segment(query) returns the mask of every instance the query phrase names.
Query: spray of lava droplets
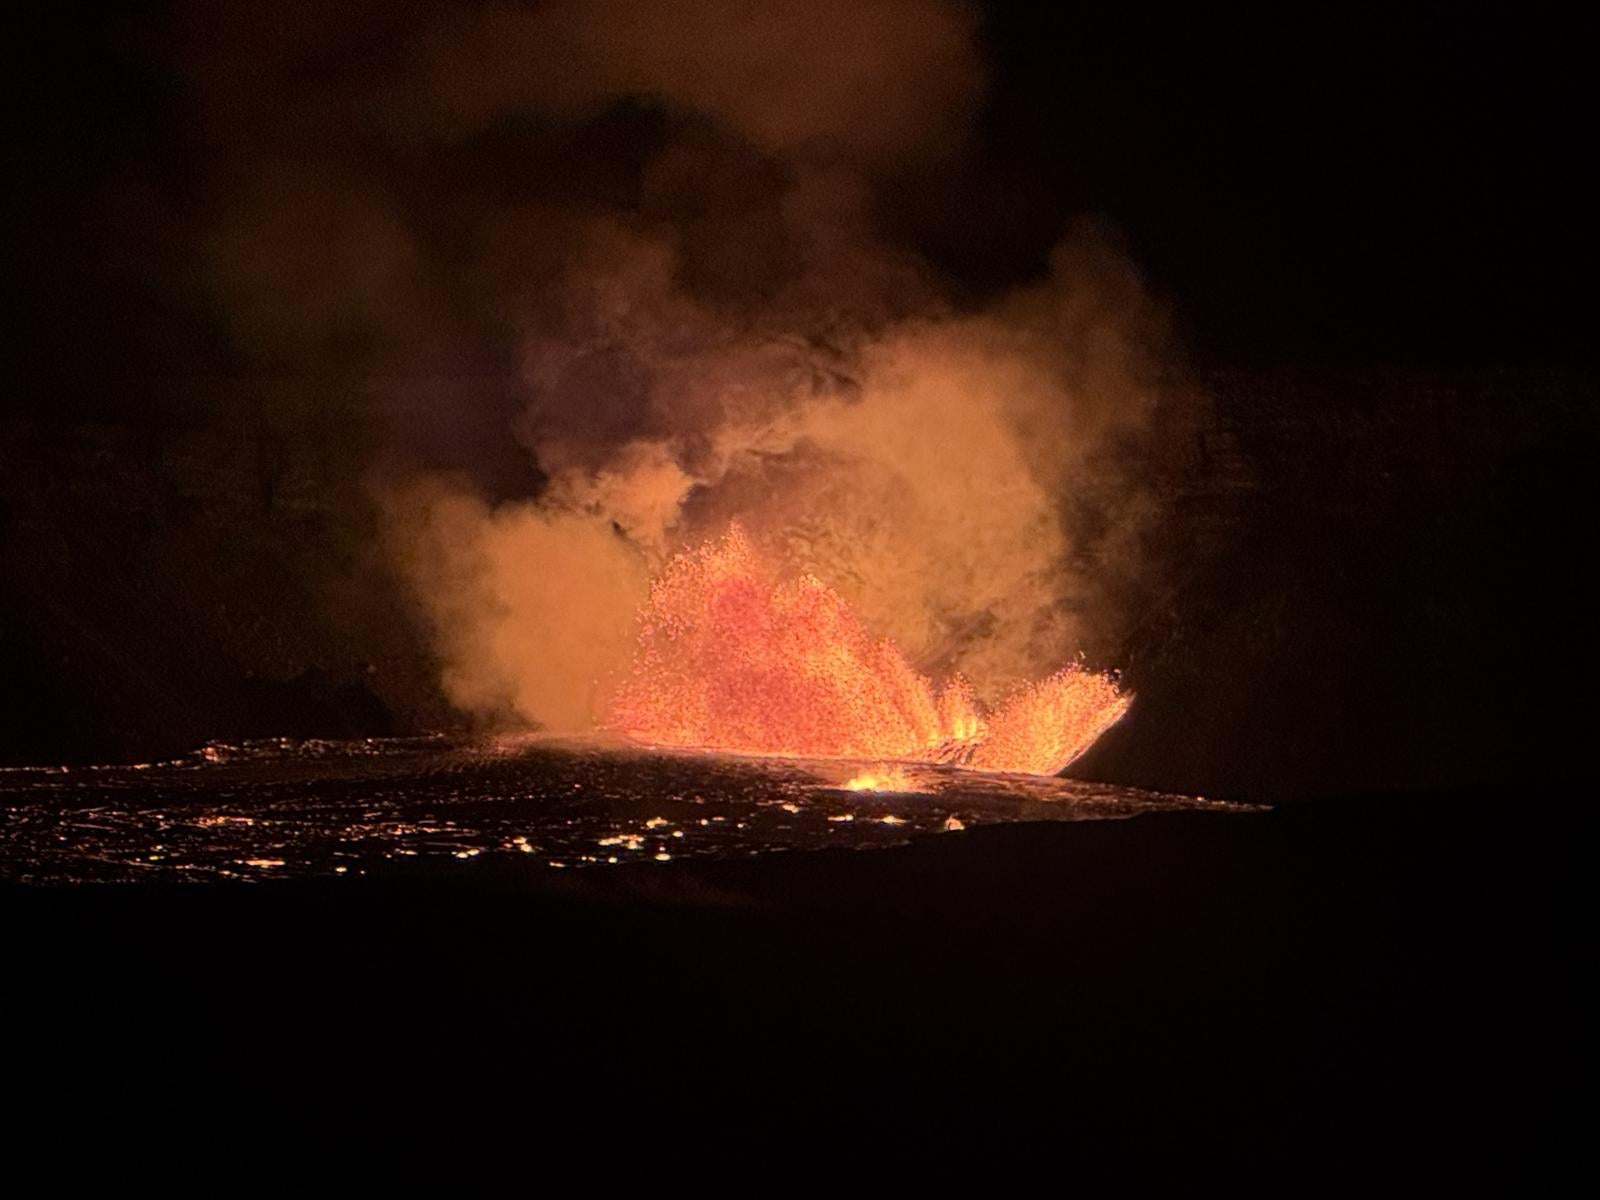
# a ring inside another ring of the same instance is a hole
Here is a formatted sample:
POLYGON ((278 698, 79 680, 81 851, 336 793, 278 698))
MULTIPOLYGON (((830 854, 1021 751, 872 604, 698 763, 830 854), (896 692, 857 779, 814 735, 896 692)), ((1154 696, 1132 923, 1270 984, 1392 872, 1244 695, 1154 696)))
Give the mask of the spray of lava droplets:
POLYGON ((840 595, 811 575, 783 582, 762 563, 737 524, 721 538, 675 556, 664 568, 640 614, 640 633, 631 673, 618 690, 607 724, 647 744, 778 755, 940 762, 981 770, 1052 774, 1067 766, 1125 713, 1131 701, 1111 676, 1070 666, 1015 693, 992 712, 984 713, 965 680, 958 676, 937 687, 892 642, 872 637, 840 595))

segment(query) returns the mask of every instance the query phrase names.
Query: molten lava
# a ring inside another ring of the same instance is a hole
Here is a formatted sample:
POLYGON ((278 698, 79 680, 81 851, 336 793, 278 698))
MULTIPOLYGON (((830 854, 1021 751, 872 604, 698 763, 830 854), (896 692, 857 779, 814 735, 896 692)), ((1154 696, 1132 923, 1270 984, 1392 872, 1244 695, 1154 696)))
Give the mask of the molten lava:
POLYGON ((890 764, 881 764, 874 768, 856 775, 841 785, 842 790, 866 792, 910 793, 924 791, 903 767, 890 764))
POLYGON ((1125 713, 1131 700, 1111 677, 1070 666, 1010 696, 992 713, 983 712, 967 682, 957 675, 938 688, 891 642, 873 638, 840 595, 810 575, 783 582, 766 568, 736 525, 724 537, 669 560, 640 613, 640 631, 632 671, 616 695, 607 724, 647 744, 775 755, 943 762, 981 770, 1053 774, 1069 764, 1125 713))

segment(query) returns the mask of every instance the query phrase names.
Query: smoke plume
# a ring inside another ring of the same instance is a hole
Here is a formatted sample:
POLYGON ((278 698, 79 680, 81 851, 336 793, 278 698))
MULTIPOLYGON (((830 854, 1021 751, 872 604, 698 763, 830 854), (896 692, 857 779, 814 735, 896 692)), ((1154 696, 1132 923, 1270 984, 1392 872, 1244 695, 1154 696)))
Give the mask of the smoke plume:
POLYGON ((952 290, 895 230, 887 189, 936 189, 957 167, 985 94, 979 22, 965 5, 938 0, 663 0, 466 5, 425 17, 383 5, 342 15, 312 9, 223 19, 200 7, 177 19, 203 140, 214 146, 208 224, 194 271, 247 356, 361 375, 374 448, 368 464, 388 551, 430 627, 447 695, 461 710, 489 719, 573 729, 596 719, 629 660, 634 613, 666 558, 739 522, 766 559, 825 580, 925 672, 961 672, 987 702, 1109 640, 1101 576, 1135 570, 1140 501, 1118 451, 1147 425, 1159 314, 1110 238, 1088 226, 1066 235, 1037 282, 978 304, 952 290))

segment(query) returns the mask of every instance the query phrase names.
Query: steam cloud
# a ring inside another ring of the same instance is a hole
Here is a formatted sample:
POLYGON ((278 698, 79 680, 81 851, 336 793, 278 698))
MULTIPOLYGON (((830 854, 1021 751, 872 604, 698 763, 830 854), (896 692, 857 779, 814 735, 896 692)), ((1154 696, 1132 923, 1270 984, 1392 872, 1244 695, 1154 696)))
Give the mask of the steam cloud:
POLYGON ((883 229, 885 181, 938 188, 984 98, 984 73, 974 14, 945 0, 593 1, 461 7, 424 23, 385 6, 335 16, 310 8, 256 27, 189 12, 184 65, 201 97, 202 135, 218 143, 215 217, 202 247, 204 274, 237 339, 259 359, 351 363, 368 377, 385 543, 431 624, 450 700, 481 717, 572 729, 598 717, 632 650, 632 615, 665 557, 738 521, 769 559, 827 580, 926 671, 964 673, 987 701, 1107 640, 1095 574, 1131 570, 1142 504, 1115 451, 1148 422, 1159 317, 1132 268, 1092 229, 1064 238, 1043 281, 977 308, 955 302, 932 270, 883 229))

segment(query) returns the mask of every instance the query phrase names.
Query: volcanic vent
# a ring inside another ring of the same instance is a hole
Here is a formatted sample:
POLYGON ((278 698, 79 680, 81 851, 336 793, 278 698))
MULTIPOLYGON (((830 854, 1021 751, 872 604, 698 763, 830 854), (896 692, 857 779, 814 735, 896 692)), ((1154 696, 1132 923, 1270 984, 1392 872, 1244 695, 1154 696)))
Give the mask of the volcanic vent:
POLYGON ((724 536, 671 558, 654 584, 640 615, 638 645, 631 672, 613 701, 607 724, 645 744, 779 755, 942 762, 982 770, 1053 774, 1073 761, 1126 712, 1131 700, 1109 675, 1069 666, 1008 696, 993 712, 983 712, 966 680, 956 674, 939 685, 916 669, 892 640, 873 638, 842 596, 812 575, 782 580, 757 554, 737 523, 724 536))

